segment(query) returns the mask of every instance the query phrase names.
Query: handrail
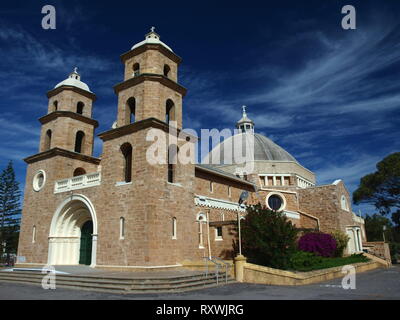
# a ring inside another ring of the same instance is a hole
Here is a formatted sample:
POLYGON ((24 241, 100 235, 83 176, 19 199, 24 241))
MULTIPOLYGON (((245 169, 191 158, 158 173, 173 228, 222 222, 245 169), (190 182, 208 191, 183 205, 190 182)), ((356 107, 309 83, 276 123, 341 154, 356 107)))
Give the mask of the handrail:
POLYGON ((208 277, 209 270, 208 265, 208 261, 209 261, 215 264, 216 272, 216 282, 218 286, 219 278, 219 270, 220 264, 212 259, 212 256, 211 258, 207 257, 203 257, 204 261, 205 259, 206 268, 206 272, 205 274, 207 279, 208 277))
POLYGON ((210 257, 212 258, 219 261, 223 264, 225 265, 225 283, 227 283, 228 279, 228 269, 230 268, 230 264, 225 262, 224 260, 218 257, 210 257))

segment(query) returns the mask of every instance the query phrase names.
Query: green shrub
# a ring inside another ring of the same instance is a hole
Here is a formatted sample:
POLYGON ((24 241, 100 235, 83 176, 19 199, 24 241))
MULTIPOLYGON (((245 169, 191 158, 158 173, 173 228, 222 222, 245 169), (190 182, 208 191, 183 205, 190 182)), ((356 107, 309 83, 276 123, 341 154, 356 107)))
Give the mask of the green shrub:
POLYGON ((291 269, 304 272, 329 268, 347 265, 370 261, 362 254, 354 254, 350 256, 344 257, 334 258, 317 256, 312 253, 300 251, 294 254, 291 259, 291 269))
POLYGON ((400 260, 400 243, 396 242, 390 242, 389 245, 391 257, 393 263, 398 263, 400 260))
POLYGON ((343 232, 339 230, 335 230, 335 231, 331 233, 336 242, 337 247, 336 248, 335 253, 335 257, 342 257, 346 248, 347 248, 348 241, 350 240, 349 236, 347 235, 343 232))
POLYGON ((301 270, 320 264, 322 261, 322 257, 320 256, 315 255, 314 253, 302 251, 298 251, 292 255, 290 259, 290 267, 293 269, 297 270, 301 270))
POLYGON ((274 268, 284 269, 289 267, 289 259, 296 250, 296 245, 297 231, 293 224, 282 213, 273 211, 261 206, 261 204, 248 207, 246 218, 241 223, 242 246, 244 255, 247 257, 249 262, 274 268))

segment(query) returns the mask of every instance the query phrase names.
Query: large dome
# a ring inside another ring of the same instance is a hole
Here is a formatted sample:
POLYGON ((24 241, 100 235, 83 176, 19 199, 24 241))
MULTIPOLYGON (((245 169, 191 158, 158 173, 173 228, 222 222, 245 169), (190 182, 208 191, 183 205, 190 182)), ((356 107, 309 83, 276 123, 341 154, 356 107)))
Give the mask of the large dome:
POLYGON ((249 150, 254 153, 254 160, 259 161, 259 160, 266 161, 289 161, 298 163, 296 159, 289 153, 270 139, 258 133, 247 132, 243 132, 224 140, 219 144, 207 155, 205 159, 208 163, 216 165, 221 164, 229 164, 236 163, 235 159, 228 156, 229 159, 224 159, 224 155, 234 155, 237 148, 242 148, 242 156, 246 156, 246 142, 251 142, 251 137, 254 137, 254 150, 250 149, 249 150))
POLYGON ((255 160, 263 160, 286 161, 292 161, 297 162, 297 160, 289 153, 270 139, 260 134, 254 133, 254 156, 255 160))

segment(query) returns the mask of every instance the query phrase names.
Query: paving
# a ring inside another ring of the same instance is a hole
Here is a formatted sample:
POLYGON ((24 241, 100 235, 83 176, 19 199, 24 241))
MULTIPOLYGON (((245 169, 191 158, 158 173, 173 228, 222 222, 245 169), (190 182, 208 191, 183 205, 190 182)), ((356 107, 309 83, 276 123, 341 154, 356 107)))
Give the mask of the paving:
POLYGON ((45 290, 37 286, 8 283, 0 283, 0 300, 13 299, 28 300, 32 299, 45 300, 122 300, 130 299, 137 300, 145 299, 148 300, 285 300, 289 299, 300 300, 365 300, 400 299, 400 268, 398 265, 387 269, 378 269, 356 275, 356 289, 343 289, 341 285, 341 279, 337 279, 323 283, 303 286, 272 286, 252 284, 235 283, 208 289, 203 289, 182 293, 152 294, 118 294, 73 290, 59 288, 55 290, 45 290))
MULTIPOLYGON (((150 277, 155 278, 172 278, 182 276, 187 276, 200 275, 204 274, 204 271, 181 270, 159 271, 137 271, 127 272, 104 270, 100 269, 92 268, 88 266, 55 266, 56 273, 72 275, 77 276, 89 276, 114 278, 125 279, 145 279, 150 277)), ((14 268, 14 270, 29 270, 33 272, 41 272, 42 268, 14 268)), ((7 268, 0 271, 10 271, 13 269, 7 268)))

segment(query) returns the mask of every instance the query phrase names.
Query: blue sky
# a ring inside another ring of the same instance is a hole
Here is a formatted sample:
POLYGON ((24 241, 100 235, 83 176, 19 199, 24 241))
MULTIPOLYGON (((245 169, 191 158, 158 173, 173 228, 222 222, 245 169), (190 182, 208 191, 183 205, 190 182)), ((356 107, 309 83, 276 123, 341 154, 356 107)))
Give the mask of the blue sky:
MULTIPOLYGON (((342 178, 351 192, 357 188, 360 177, 375 170, 375 164, 385 156, 400 149, 399 134, 400 116, 400 29, 399 25, 400 5, 399 1, 261 1, 257 2, 209 1, 162 2, 152 1, 50 1, 16 1, 0 4, 0 131, 2 139, 0 146, 0 168, 4 168, 9 160, 13 160, 19 182, 24 186, 26 166, 22 159, 38 151, 40 125, 37 119, 47 113, 47 92, 66 77, 76 65, 83 79, 97 96, 93 115, 100 123, 97 133, 108 130, 116 117, 117 99, 111 87, 122 80, 124 68, 118 57, 144 38, 150 27, 154 26, 161 37, 183 60, 179 74, 179 82, 189 90, 184 102, 184 128, 231 128, 241 116, 241 105, 247 105, 248 115, 256 122, 256 131, 266 135, 294 155, 300 163, 316 173, 319 184, 332 183, 335 179, 342 178), (57 11, 57 30, 43 30, 41 26, 41 8, 48 3, 54 5, 57 11), (357 30, 343 30, 341 26, 341 8, 348 3, 354 5, 357 12, 357 30)), ((366 206, 353 206, 353 211, 373 212, 373 208, 366 206)), ((101 142, 96 138, 95 155, 101 154, 101 142)))

